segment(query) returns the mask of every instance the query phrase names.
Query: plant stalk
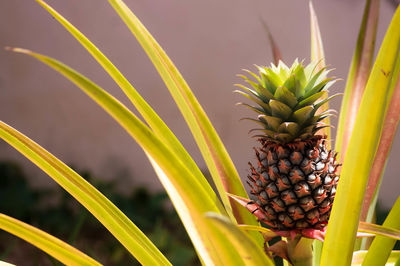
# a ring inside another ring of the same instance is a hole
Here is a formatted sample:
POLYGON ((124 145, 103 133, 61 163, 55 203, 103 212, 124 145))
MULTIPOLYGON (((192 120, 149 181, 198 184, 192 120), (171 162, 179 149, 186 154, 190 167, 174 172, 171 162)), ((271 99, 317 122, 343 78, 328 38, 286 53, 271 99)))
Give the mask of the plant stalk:
POLYGON ((311 239, 302 237, 298 234, 293 240, 289 239, 287 240, 288 246, 288 256, 293 266, 312 266, 313 264, 313 248, 312 250, 313 242, 315 240, 311 239))

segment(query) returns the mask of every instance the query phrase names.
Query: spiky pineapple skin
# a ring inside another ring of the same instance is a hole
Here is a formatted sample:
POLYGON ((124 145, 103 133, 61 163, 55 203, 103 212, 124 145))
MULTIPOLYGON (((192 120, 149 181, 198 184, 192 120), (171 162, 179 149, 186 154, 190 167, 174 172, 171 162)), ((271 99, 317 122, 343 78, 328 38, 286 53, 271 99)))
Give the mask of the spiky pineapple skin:
POLYGON ((327 141, 325 137, 317 135, 305 141, 301 140, 288 143, 280 143, 267 138, 260 138, 261 147, 255 149, 257 160, 256 167, 249 163, 251 172, 248 176, 252 194, 257 208, 263 215, 262 221, 273 229, 282 231, 289 230, 314 229, 320 230, 327 224, 339 179, 337 172, 339 165, 336 161, 336 154, 327 149, 327 141))

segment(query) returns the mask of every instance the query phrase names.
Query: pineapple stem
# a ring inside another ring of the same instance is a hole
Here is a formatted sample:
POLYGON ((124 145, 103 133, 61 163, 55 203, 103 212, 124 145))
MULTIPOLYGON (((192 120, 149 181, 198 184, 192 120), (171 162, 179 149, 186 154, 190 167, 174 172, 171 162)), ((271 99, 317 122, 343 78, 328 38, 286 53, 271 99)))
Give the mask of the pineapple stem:
POLYGON ((288 256, 293 266, 313 266, 313 251, 312 247, 313 243, 313 239, 302 237, 298 234, 292 241, 289 237, 287 240, 288 246, 288 256))

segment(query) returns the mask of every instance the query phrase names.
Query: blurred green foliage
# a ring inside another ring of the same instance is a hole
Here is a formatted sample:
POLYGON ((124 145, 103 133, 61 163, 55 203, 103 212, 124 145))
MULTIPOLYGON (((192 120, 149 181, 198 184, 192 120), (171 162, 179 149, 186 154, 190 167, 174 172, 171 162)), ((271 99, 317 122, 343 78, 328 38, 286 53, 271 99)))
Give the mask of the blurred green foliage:
MULTIPOLYGON (((14 162, 0 162, 0 212, 21 220, 37 227, 71 244, 106 265, 140 265, 91 214, 78 203, 66 192, 60 188, 48 189, 34 189, 29 186, 27 179, 21 168, 14 162)), ((152 193, 144 188, 136 188, 126 196, 117 192, 116 188, 120 179, 110 182, 101 181, 86 171, 78 171, 83 177, 95 186, 114 203, 146 234, 174 265, 200 265, 192 245, 177 214, 169 204, 169 200, 166 193, 152 193)), ((24 265, 57 265, 57 262, 38 249, 32 248, 21 240, 2 232, 0 236, 0 259, 6 261, 13 262, 14 257, 22 254, 29 253, 29 262, 24 265), (29 248, 33 250, 29 252, 20 250, 29 248)))

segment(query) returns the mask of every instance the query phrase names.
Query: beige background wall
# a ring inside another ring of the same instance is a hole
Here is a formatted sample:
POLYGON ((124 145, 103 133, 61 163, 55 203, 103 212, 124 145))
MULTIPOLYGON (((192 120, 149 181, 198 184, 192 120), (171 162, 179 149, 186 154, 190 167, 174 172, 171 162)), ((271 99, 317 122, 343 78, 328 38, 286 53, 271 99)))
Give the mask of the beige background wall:
MULTIPOLYGON (((247 112, 233 105, 242 98, 232 92, 233 84, 241 81, 235 76, 243 68, 253 69, 252 64, 268 64, 272 58, 264 32, 260 22, 261 17, 267 21, 289 64, 295 57, 309 58, 309 27, 308 0, 269 0, 245 1, 241 0, 197 1, 162 0, 125 0, 162 45, 181 71, 207 112, 224 142, 242 177, 247 175, 247 161, 253 159, 252 147, 256 143, 246 135, 251 124, 237 121, 247 112)), ((116 176, 127 176, 123 188, 128 189, 133 186, 142 185, 162 188, 139 146, 107 115, 73 85, 52 70, 28 57, 0 50, 0 119, 12 125, 26 134, 63 160, 80 168, 89 169, 101 178, 110 179, 116 176)), ((120 69, 179 137, 201 167, 205 168, 191 135, 161 80, 142 50, 106 0, 48 0, 52 5, 90 38, 120 69)), ((57 58, 87 75, 129 106, 129 103, 116 85, 77 42, 33 0, 0 0, 0 47, 13 46, 28 48, 57 58)), ((345 79, 356 39, 363 8, 363 0, 315 0, 314 5, 319 18, 328 63, 335 68, 334 75, 345 79)), ((399 191, 400 144, 397 136, 387 169, 381 197, 386 207, 392 205, 399 191)), ((51 185, 55 183, 6 144, 0 141, 0 159, 16 159, 24 163, 28 172, 34 177, 33 185, 51 185)), ((382 1, 379 35, 379 44, 395 8, 387 1, 382 1)), ((332 89, 332 93, 339 92, 344 88, 344 82, 340 82, 332 89)), ((333 102, 333 108, 339 109, 340 98, 333 102)))

